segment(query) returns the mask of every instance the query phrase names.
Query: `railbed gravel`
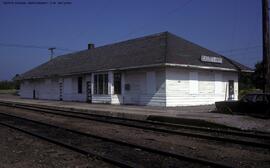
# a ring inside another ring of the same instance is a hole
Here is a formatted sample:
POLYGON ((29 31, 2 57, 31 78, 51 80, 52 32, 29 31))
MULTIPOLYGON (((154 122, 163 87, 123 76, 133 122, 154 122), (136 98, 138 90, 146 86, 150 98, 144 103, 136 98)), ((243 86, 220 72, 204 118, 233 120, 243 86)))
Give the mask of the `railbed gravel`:
POLYGON ((93 157, 89 157, 67 149, 46 141, 40 139, 26 134, 12 129, 4 126, 0 126, 0 167, 3 168, 64 168, 84 168, 105 167, 110 168, 114 166, 101 161, 93 157))
POLYGON ((40 121, 46 122, 52 124, 60 125, 71 129, 75 129, 79 131, 93 133, 99 135, 117 139, 132 143, 139 144, 146 146, 167 150, 181 154, 187 154, 191 156, 198 157, 205 159, 210 159, 214 161, 218 161, 232 165, 235 167, 270 167, 270 153, 269 149, 258 148, 242 146, 234 144, 211 141, 195 138, 183 136, 166 134, 167 133, 158 133, 150 131, 122 126, 109 124, 86 120, 70 118, 61 116, 57 116, 43 113, 43 114, 36 112, 28 110, 24 110, 4 107, 0 107, 4 111, 14 115, 18 115, 27 118, 40 121))

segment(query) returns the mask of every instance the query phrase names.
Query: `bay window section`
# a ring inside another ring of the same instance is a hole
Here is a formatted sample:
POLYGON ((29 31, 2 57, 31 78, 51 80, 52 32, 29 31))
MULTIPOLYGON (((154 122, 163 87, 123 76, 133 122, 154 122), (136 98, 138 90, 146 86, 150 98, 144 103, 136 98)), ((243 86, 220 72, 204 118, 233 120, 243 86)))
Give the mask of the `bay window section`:
POLYGON ((97 74, 95 75, 94 76, 94 94, 108 94, 108 74, 97 74))

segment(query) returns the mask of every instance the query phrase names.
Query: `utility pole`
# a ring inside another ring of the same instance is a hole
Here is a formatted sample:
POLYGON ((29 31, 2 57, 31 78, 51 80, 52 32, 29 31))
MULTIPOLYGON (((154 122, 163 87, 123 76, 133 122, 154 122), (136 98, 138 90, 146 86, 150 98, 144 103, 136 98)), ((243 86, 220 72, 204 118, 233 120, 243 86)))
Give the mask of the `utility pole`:
POLYGON ((50 58, 52 61, 53 57, 53 50, 57 48, 54 47, 50 47, 52 48, 47 49, 51 51, 51 58, 50 58))
POLYGON ((269 46, 269 14, 268 10, 269 10, 268 4, 268 0, 262 0, 262 15, 263 29, 262 27, 263 33, 263 67, 264 85, 264 93, 270 93, 270 63, 269 46))

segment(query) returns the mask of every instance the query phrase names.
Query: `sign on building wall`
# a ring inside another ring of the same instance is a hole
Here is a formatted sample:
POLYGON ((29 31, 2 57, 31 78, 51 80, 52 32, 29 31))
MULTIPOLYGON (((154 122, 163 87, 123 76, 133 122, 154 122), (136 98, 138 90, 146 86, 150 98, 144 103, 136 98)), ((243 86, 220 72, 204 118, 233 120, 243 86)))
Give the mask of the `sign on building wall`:
POLYGON ((217 63, 222 64, 223 61, 222 58, 218 57, 209 56, 201 55, 201 60, 202 62, 206 62, 217 63))

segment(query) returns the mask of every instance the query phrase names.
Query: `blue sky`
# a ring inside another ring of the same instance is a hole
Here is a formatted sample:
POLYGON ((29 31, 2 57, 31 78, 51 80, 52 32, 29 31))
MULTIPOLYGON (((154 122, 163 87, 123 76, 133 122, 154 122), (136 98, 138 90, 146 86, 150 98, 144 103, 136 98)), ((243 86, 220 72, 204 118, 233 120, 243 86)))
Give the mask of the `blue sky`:
MULTIPOLYGON (((16 74, 22 73, 36 66, 49 60, 50 56, 47 47, 56 47, 55 55, 61 55, 72 51, 76 51, 86 49, 88 43, 92 42, 99 46, 159 32, 168 31, 200 45, 224 55, 252 68, 255 63, 262 60, 261 0, 112 0, 78 0, 74 1, 66 0, 54 0, 54 2, 60 2, 64 1, 73 3, 68 5, 35 5, 3 4, 9 0, 0 0, 0 54, 1 58, 0 65, 0 80, 9 80, 16 74), (37 46, 42 48, 14 47, 8 47, 9 44, 13 44, 37 46)), ((30 0, 17 0, 17 2, 30 2, 30 0)), ((42 2, 51 2, 49 1, 43 0, 42 2)))

